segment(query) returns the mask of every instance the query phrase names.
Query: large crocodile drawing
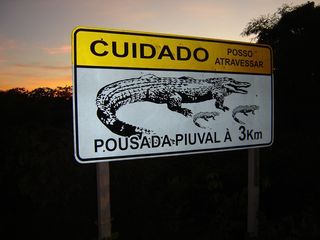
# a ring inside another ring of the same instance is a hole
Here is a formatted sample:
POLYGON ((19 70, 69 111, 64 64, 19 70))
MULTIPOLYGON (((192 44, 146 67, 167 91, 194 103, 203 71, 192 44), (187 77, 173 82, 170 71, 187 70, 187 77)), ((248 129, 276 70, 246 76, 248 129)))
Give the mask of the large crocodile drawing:
POLYGON ((224 111, 229 110, 228 106, 224 106, 224 98, 233 93, 245 94, 248 92, 243 88, 248 88, 251 83, 237 81, 231 78, 225 77, 219 78, 197 79, 189 77, 160 77, 152 74, 148 74, 137 78, 133 78, 117 81, 107 85, 99 90, 96 97, 97 115, 100 120, 109 130, 118 135, 125 136, 149 134, 153 131, 131 125, 118 119, 115 112, 121 107, 127 104, 138 102, 150 102, 160 104, 166 104, 170 110, 180 113, 187 117, 192 116, 191 110, 181 107, 182 103, 195 103, 213 99, 215 100, 215 107, 224 111))

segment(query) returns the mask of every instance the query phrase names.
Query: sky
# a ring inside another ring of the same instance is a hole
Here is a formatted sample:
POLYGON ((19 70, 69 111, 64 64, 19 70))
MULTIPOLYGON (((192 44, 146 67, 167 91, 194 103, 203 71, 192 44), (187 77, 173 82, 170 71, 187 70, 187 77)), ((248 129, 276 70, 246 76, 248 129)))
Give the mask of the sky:
MULTIPOLYGON (((262 15, 271 14, 284 4, 293 6, 308 2, 299 0, 221 0, 106 0, 0 0, 0 90, 7 90, 12 88, 23 87, 30 90, 40 87, 72 86, 71 47, 71 32, 77 26, 84 26, 163 33, 231 40, 248 42, 252 41, 252 37, 240 37, 241 33, 249 21, 262 15)), ((315 0, 316 5, 320 5, 320 0, 315 0)))

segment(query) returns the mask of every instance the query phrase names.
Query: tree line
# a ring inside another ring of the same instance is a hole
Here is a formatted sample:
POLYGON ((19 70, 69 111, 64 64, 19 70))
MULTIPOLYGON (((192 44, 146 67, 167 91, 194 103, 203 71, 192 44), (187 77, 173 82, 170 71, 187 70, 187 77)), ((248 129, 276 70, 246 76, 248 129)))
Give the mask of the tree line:
MULTIPOLYGON (((94 164, 80 165, 74 160, 73 151, 72 102, 72 87, 59 87, 54 89, 40 88, 29 91, 22 87, 0 92, 0 108, 2 113, 0 187, 2 191, 1 217, 5 222, 1 229, 1 235, 16 239, 28 236, 34 239, 97 239, 96 176, 94 164)), ((251 21, 243 31, 243 35, 253 35, 258 43, 264 43, 272 46, 274 57, 275 138, 272 147, 261 149, 259 232, 260 239, 320 239, 320 191, 317 183, 320 182, 318 154, 320 130, 318 122, 318 89, 320 89, 320 73, 319 62, 315 59, 320 53, 319 39, 320 7, 311 2, 293 7, 283 6, 274 14, 259 17, 251 21)), ((242 150, 189 156, 114 162, 110 164, 111 182, 111 205, 114 239, 245 239, 247 202, 247 151, 242 150)))

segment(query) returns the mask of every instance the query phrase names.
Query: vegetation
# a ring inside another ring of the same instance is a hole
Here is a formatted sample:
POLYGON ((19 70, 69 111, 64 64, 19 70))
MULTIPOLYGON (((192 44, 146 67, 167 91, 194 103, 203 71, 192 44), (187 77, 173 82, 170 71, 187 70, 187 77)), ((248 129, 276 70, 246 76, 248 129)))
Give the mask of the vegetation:
POLYGON ((275 119, 275 142, 272 148, 268 149, 269 158, 262 165, 263 178, 268 184, 269 188, 261 195, 262 209, 260 236, 267 239, 318 239, 320 235, 319 229, 320 219, 319 204, 320 193, 319 189, 314 183, 318 182, 320 175, 316 172, 320 165, 317 156, 320 139, 320 127, 317 119, 318 99, 318 90, 320 86, 320 71, 318 57, 320 53, 319 41, 320 37, 319 31, 320 21, 320 6, 316 6, 312 1, 302 5, 293 7, 283 6, 274 15, 262 16, 251 21, 243 31, 243 35, 254 35, 259 43, 269 44, 273 47, 274 61, 275 119))
POLYGON ((8 236, 12 239, 24 238, 28 236, 37 239, 82 239, 89 239, 96 232, 79 231, 79 226, 94 229, 95 213, 95 191, 94 166, 81 167, 73 161, 73 147, 71 87, 54 89, 40 88, 29 92, 23 88, 19 88, 0 93, 0 104, 2 113, 1 152, 0 184, 2 191, 2 205, 1 216, 5 223, 1 229, 7 232, 1 235, 8 236))
MULTIPOLYGON (((97 239, 96 183, 95 168, 94 164, 80 165, 73 158, 72 104, 70 86, 55 89, 41 88, 30 91, 20 88, 0 92, 0 105, 2 114, 0 187, 2 191, 1 216, 5 223, 1 228, 1 235, 14 239, 30 237, 34 239, 97 239)), ((318 103, 317 99, 320 82, 320 70, 317 58, 320 53, 319 40, 320 8, 311 3, 295 7, 283 7, 274 15, 260 17, 249 23, 243 34, 247 35, 255 34, 258 42, 270 44, 274 49, 275 115, 275 141, 272 147, 261 149, 261 167, 259 229, 260 239, 320 239, 320 189, 317 184, 320 180, 320 165, 317 154, 320 141, 320 128, 318 122, 318 103)), ((111 197, 114 238, 123 239, 201 239, 244 239, 246 231, 247 189, 247 151, 233 151, 222 153, 116 162, 111 163, 111 197)))

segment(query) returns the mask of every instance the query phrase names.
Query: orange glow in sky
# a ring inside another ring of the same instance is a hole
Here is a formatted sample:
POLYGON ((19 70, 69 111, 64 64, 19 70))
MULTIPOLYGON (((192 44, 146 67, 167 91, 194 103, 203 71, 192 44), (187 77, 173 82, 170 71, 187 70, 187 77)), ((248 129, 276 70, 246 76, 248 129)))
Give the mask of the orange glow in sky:
MULTIPOLYGON (((71 49, 71 32, 77 25, 86 26, 143 31, 164 33, 242 41, 250 41, 250 38, 244 38, 239 35, 250 20, 265 14, 272 14, 285 3, 293 6, 308 2, 300 0, 275 0, 271 1, 249 0, 240 1, 236 0, 227 0, 223 1, 213 0, 173 0, 133 0, 89 0, 75 0, 67 1, 63 0, 49 1, 32 0, 24 1, 0 0, 0 91, 18 87, 23 87, 29 90, 39 87, 45 87, 70 86, 72 82, 71 49)), ((318 5, 320 0, 314 1, 318 5)))

